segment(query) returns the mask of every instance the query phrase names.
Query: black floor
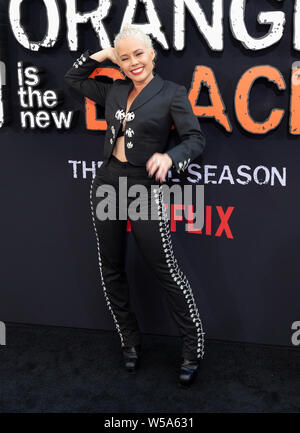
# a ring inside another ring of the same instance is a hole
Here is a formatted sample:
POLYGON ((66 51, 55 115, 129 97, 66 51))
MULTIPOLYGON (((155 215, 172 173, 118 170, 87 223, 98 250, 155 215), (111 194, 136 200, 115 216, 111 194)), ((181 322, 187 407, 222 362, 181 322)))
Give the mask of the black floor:
POLYGON ((1 359, 0 366, 0 412, 170 412, 174 413, 203 412, 300 412, 300 348, 291 348, 206 340, 206 356, 196 381, 190 389, 180 389, 177 384, 177 379, 180 356, 181 341, 179 337, 143 335, 143 356, 140 370, 134 376, 123 370, 119 336, 115 332, 6 323, 7 335, 6 346, 0 346, 1 359))

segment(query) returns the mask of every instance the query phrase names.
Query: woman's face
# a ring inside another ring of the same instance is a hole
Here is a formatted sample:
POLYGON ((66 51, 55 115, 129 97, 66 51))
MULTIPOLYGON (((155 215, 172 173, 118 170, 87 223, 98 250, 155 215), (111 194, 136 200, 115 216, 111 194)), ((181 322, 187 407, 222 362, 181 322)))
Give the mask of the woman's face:
POLYGON ((155 55, 154 50, 146 47, 143 41, 137 38, 132 37, 128 37, 121 40, 117 43, 116 48, 118 54, 120 67, 124 74, 134 82, 139 83, 147 82, 153 78, 153 60, 155 55))

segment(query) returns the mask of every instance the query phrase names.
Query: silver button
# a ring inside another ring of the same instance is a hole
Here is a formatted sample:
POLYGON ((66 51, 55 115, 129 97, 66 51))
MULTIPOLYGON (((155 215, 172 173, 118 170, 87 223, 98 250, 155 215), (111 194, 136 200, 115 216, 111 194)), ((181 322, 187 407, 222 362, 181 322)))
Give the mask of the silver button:
POLYGON ((133 147, 133 143, 131 141, 127 143, 127 148, 132 148, 133 147))
POLYGON ((125 116, 127 122, 128 122, 132 121, 135 117, 135 113, 132 111, 133 112, 128 112, 125 116))
POLYGON ((115 114, 115 118, 116 118, 121 121, 124 119, 125 115, 125 113, 123 109, 118 109, 115 114))
POLYGON ((125 134, 130 137, 132 137, 134 134, 134 130, 130 128, 129 128, 125 130, 125 134))

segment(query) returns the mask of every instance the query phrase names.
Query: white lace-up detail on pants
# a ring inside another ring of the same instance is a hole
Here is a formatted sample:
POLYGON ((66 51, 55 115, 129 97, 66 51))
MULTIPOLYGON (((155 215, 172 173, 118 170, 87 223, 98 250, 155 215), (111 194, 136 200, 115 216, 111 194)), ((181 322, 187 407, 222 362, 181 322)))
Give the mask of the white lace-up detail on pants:
POLYGON ((192 291, 192 290, 187 278, 180 269, 174 256, 168 218, 165 207, 164 208, 163 191, 163 185, 159 185, 158 189, 154 189, 154 196, 158 205, 158 213, 160 221, 159 223, 161 236, 167 264, 171 275, 173 279, 183 292, 186 300, 191 318, 195 325, 197 334, 197 358, 204 358, 204 334, 202 324, 192 291))
POLYGON ((111 306, 111 305, 105 284, 102 271, 102 264, 100 250, 100 245, 99 238, 96 227, 94 213, 92 198, 93 184, 94 186, 95 177, 94 177, 91 183, 90 192, 90 203, 92 216, 93 226, 95 231, 96 237, 97 246, 98 258, 101 279, 104 295, 108 308, 110 311, 112 315, 117 330, 121 340, 121 346, 124 346, 124 339, 118 322, 115 314, 111 306))

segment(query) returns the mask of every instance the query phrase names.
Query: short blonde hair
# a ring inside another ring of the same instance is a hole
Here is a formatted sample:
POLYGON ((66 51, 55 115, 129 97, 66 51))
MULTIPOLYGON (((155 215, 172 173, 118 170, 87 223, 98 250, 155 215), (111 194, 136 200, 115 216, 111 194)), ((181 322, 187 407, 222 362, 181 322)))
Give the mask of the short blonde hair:
POLYGON ((119 41, 128 37, 132 37, 140 39, 144 43, 147 48, 152 49, 154 50, 154 55, 155 53, 154 59, 156 59, 156 52, 154 48, 152 42, 152 40, 148 34, 147 34, 139 28, 130 24, 125 24, 121 29, 114 39, 114 48, 116 48, 116 46, 119 41))

